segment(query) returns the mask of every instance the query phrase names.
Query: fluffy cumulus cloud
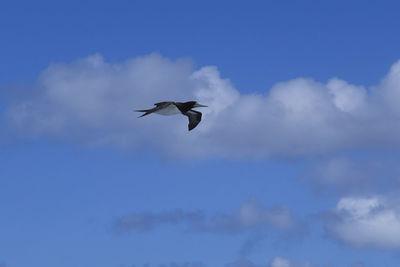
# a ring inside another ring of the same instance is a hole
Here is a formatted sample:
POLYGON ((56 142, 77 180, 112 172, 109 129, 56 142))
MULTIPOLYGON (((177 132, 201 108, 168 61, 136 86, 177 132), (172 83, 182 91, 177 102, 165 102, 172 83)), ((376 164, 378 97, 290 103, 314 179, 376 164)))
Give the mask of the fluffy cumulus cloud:
POLYGON ((286 207, 277 207, 269 208, 263 207, 260 203, 255 200, 251 200, 243 203, 238 207, 236 211, 230 214, 218 213, 220 214, 209 215, 202 211, 193 211, 195 212, 177 210, 173 211, 157 212, 136 212, 129 215, 118 218, 115 223, 115 229, 120 232, 131 231, 136 231, 143 232, 152 230, 156 227, 163 225, 182 225, 186 230, 198 232, 205 232, 227 234, 234 234, 258 230, 267 230, 272 229, 287 233, 294 233, 301 232, 304 226, 302 222, 294 216, 290 209, 286 207))
POLYGON ((326 228, 329 234, 336 239, 342 242, 355 247, 362 247, 400 250, 400 202, 395 199, 386 197, 376 196, 367 198, 349 197, 340 199, 335 208, 326 219, 326 228))
POLYGON ((201 157, 205 156, 234 157, 298 156, 345 150, 394 148, 400 144, 399 109, 400 91, 400 62, 395 63, 379 85, 369 88, 353 85, 336 77, 325 83, 302 78, 278 83, 271 88, 266 88, 265 94, 241 94, 228 79, 222 77, 216 67, 210 66, 194 69, 189 59, 170 60, 155 53, 141 57, 134 58, 122 63, 108 63, 99 54, 68 64, 53 64, 43 71, 39 78, 32 97, 22 100, 9 108, 6 115, 10 123, 22 133, 30 135, 42 135, 69 139, 93 145, 112 145, 126 148, 151 147, 168 154, 173 154, 185 157, 201 157), (138 119, 133 110, 151 107, 153 103, 167 100, 182 101, 194 99, 210 107, 202 109, 203 121, 193 132, 187 132, 187 118, 182 116, 163 117, 156 115, 138 119))

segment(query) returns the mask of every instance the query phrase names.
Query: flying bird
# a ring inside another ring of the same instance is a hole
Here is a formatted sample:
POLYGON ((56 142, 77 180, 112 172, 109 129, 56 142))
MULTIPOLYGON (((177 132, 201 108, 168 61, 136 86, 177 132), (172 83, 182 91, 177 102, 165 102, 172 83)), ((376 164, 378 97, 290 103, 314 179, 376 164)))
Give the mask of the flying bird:
POLYGON ((188 129, 190 131, 196 127, 200 122, 202 117, 202 113, 192 109, 198 107, 207 107, 206 105, 202 105, 195 101, 183 102, 173 102, 164 102, 154 103, 155 107, 151 109, 135 110, 138 112, 145 112, 138 118, 148 115, 152 113, 163 115, 169 115, 182 114, 188 117, 189 120, 188 129))

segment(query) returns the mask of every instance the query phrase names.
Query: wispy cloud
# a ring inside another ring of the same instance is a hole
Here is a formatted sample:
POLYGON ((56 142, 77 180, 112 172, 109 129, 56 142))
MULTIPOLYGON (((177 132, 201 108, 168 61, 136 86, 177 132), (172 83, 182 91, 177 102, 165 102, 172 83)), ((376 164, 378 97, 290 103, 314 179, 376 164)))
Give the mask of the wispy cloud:
POLYGON ((156 213, 148 212, 136 213, 132 213, 131 215, 120 217, 115 223, 115 229, 119 232, 123 232, 132 230, 142 232, 150 231, 159 226, 169 224, 174 225, 179 224, 188 225, 191 227, 198 228, 199 226, 204 224, 205 216, 204 211, 189 212, 185 212, 181 210, 175 210, 173 211, 162 212, 156 213))
POLYGON ((382 176, 384 177, 383 166, 388 169, 392 169, 392 164, 381 160, 365 159, 359 159, 341 156, 343 157, 334 157, 326 159, 320 159, 311 161, 306 169, 307 169, 303 175, 305 181, 311 181, 317 190, 318 191, 340 194, 359 193, 364 193, 372 190, 376 191, 378 187, 383 181, 382 176))
POLYGON ((212 215, 208 215, 203 211, 188 212, 179 210, 160 212, 156 213, 150 212, 133 213, 129 215, 120 217, 116 220, 114 225, 116 230, 120 232, 131 231, 143 232, 152 230, 158 226, 167 225, 180 225, 190 232, 206 232, 220 234, 236 234, 256 230, 268 230, 273 229, 281 232, 292 233, 296 233, 303 230, 304 224, 294 216, 291 210, 286 206, 269 208, 263 207, 260 203, 255 200, 251 200, 241 204, 241 205, 234 213, 228 214, 221 213, 212 215))
POLYGON ((301 263, 295 262, 287 258, 277 256, 273 259, 271 261, 269 265, 269 267, 316 267, 318 266, 311 263, 312 262, 307 262, 301 263))
POLYGON ((400 145, 398 121, 400 110, 398 103, 400 99, 400 62, 395 63, 387 74, 377 86, 365 88, 334 77, 325 84, 310 79, 300 78, 278 83, 263 94, 241 94, 228 79, 221 78, 218 68, 208 66, 195 70, 188 59, 173 61, 156 54, 152 54, 115 64, 105 62, 99 54, 68 64, 52 64, 39 77, 34 95, 8 108, 7 117, 13 127, 28 135, 42 135, 71 139, 93 145, 112 145, 129 148, 152 146, 165 153, 188 157, 216 156, 241 158, 248 157, 319 155, 326 153, 374 149, 392 149, 400 145), (169 100, 183 101, 194 99, 210 106, 203 110, 203 121, 195 131, 188 133, 186 129, 187 119, 179 116, 168 117, 154 116, 138 120, 132 110, 136 108, 145 108, 158 101, 169 100))
MULTIPOLYGON (((241 258, 245 258, 257 249, 265 240, 270 239, 274 242, 288 242, 293 239, 303 238, 308 231, 306 223, 294 215, 290 208, 283 206, 266 207, 254 199, 242 203, 235 211, 228 213, 208 213, 202 210, 196 211, 186 211, 178 210, 155 212, 135 212, 128 215, 119 217, 115 220, 113 225, 116 233, 121 234, 128 232, 139 232, 143 233, 152 231, 159 227, 168 226, 173 226, 186 233, 196 234, 203 234, 205 233, 222 236, 231 235, 243 235, 246 239, 239 249, 238 254, 241 258)), ((232 262, 233 266, 243 266, 232 262)))
MULTIPOLYGON (((152 264, 140 264, 126 265, 126 266, 133 267, 202 267, 207 266, 202 263, 203 262, 194 261, 192 262, 172 262, 168 263, 152 264)), ((122 264, 121 266, 125 266, 125 265, 122 264)))
POLYGON ((289 260, 285 258, 280 257, 276 257, 271 261, 270 266, 271 267, 290 267, 292 265, 290 260, 289 260))
POLYGON ((257 265, 251 261, 247 259, 240 259, 233 262, 226 264, 225 263, 225 267, 260 267, 263 265, 257 265))
POLYGON ((273 258, 268 264, 264 264, 258 265, 251 261, 247 259, 240 259, 234 262, 225 265, 225 267, 318 267, 318 265, 315 265, 310 262, 302 262, 304 263, 295 262, 287 258, 277 256, 277 257, 273 258))
POLYGON ((247 257, 259 247, 261 247, 262 242, 268 237, 265 233, 259 232, 254 232, 256 233, 251 233, 249 236, 242 245, 239 251, 239 254, 241 258, 245 258, 247 257))

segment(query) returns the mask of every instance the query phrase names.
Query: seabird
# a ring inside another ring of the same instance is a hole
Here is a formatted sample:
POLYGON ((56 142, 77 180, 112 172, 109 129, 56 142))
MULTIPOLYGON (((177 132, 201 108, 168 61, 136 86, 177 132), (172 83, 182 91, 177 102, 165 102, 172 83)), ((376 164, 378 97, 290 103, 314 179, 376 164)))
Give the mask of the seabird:
POLYGON ((207 107, 206 105, 202 105, 195 101, 183 102, 174 102, 168 101, 170 102, 161 102, 153 104, 157 107, 151 109, 137 110, 135 111, 140 112, 146 112, 137 118, 139 118, 153 113, 164 115, 169 115, 182 114, 188 117, 189 120, 188 129, 190 131, 196 127, 201 121, 202 113, 192 109, 198 107, 207 107))

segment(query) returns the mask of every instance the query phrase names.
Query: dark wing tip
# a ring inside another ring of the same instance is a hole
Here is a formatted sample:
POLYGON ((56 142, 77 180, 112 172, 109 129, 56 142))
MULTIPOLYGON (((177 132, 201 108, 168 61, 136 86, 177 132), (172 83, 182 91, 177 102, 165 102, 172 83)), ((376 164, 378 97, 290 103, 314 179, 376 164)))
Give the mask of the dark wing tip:
POLYGON ((194 110, 190 110, 184 115, 188 116, 189 120, 188 129, 190 131, 194 129, 200 122, 201 121, 202 113, 194 110))
POLYGON ((190 131, 194 129, 197 125, 194 125, 189 123, 188 126, 188 131, 190 131))

